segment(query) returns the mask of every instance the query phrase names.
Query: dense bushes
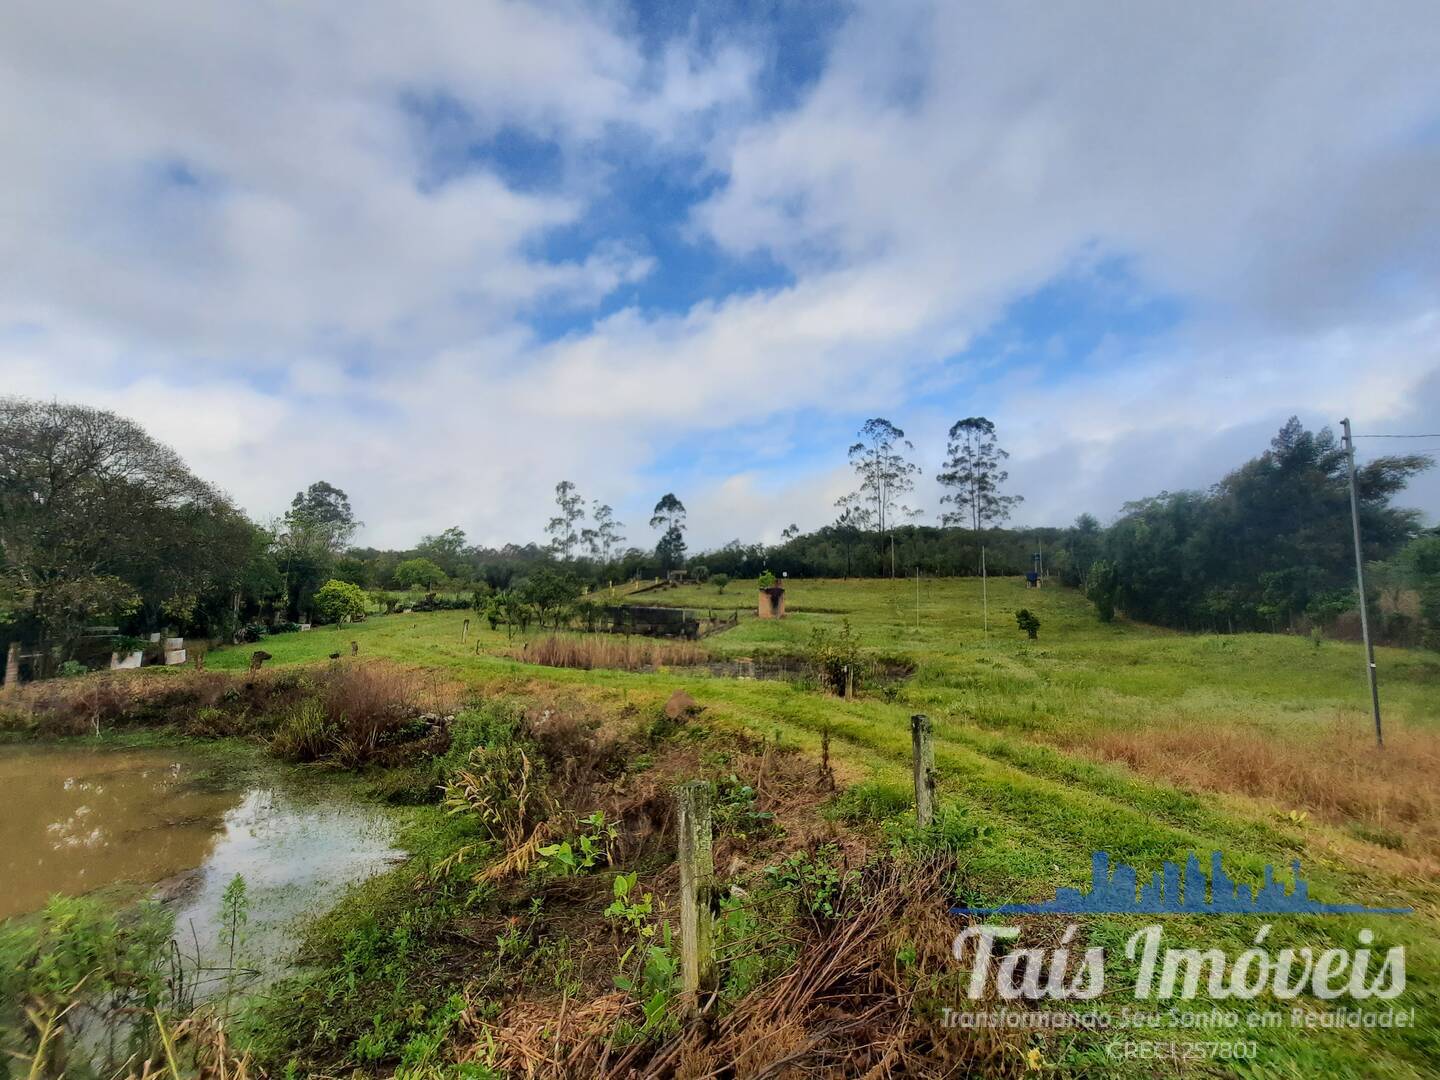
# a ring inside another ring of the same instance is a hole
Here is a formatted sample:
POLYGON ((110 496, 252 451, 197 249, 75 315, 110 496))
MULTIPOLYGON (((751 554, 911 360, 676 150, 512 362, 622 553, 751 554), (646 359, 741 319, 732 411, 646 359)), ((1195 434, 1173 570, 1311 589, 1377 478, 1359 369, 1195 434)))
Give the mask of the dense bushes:
MULTIPOLYGON (((1226 631, 1295 629, 1312 622, 1327 623, 1355 606, 1353 549, 1346 454, 1329 429, 1312 434, 1292 418, 1272 441, 1268 451, 1227 475, 1209 491, 1166 493, 1126 505, 1126 513, 1101 536, 1096 560, 1089 565, 1088 592, 1103 620, 1119 609, 1134 619, 1182 628, 1226 631)), ((1366 559, 1385 558, 1399 550, 1416 533, 1418 514, 1390 505, 1410 477, 1430 465, 1426 457, 1379 457, 1358 470, 1357 481, 1366 559)))
POLYGON ((367 599, 362 589, 353 584, 332 578, 317 590, 313 598, 314 609, 322 621, 336 623, 354 619, 363 619, 366 613, 367 599))

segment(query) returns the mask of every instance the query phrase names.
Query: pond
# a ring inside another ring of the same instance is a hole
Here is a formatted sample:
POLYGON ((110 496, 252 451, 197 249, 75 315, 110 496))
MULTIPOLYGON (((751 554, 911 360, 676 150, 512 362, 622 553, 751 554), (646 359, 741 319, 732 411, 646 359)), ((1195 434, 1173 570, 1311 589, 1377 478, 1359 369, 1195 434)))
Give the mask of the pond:
POLYGON ((35 911, 54 893, 77 895, 112 886, 134 886, 165 901, 175 914, 175 935, 183 953, 213 959, 219 951, 221 895, 238 873, 246 882, 249 916, 242 959, 263 982, 287 969, 294 951, 299 918, 332 907, 345 886, 377 873, 404 855, 394 846, 393 827, 383 813, 352 798, 335 785, 309 778, 300 770, 260 761, 236 769, 195 747, 121 749, 64 745, 0 747, 0 788, 6 807, 0 818, 0 919, 35 911))

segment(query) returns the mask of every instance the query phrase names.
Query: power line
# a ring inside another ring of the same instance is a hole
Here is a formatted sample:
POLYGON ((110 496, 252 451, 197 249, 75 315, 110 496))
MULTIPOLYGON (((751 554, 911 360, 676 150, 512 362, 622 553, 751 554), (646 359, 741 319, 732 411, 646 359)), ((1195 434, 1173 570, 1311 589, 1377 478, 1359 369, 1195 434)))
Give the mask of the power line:
POLYGON ((1420 434, 1354 434, 1350 436, 1352 439, 1365 438, 1440 438, 1440 433, 1422 433, 1420 434))

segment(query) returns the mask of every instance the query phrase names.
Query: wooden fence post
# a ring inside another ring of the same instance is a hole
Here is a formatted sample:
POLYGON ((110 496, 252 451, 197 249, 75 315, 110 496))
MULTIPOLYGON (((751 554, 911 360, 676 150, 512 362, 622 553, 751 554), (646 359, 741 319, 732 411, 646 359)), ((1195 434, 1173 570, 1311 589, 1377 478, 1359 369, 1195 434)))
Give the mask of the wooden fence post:
POLYGON ((11 641, 8 648, 4 679, 3 690, 8 693, 18 687, 19 679, 19 670, 20 648, 18 641, 11 641))
POLYGON ((467 642, 470 625, 470 621, 467 617, 463 622, 462 635, 462 646, 467 642))
POLYGON ((935 774, 933 746, 931 740, 931 722, 926 714, 914 714, 911 718, 914 784, 917 819, 919 826, 928 826, 933 821, 935 797, 935 774))
POLYGON ((684 783, 678 788, 678 809, 681 923, 682 981, 688 1013, 693 1016, 700 1012, 703 995, 717 987, 717 974, 713 951, 713 919, 714 869, 713 865, 711 788, 707 782, 695 780, 684 783))

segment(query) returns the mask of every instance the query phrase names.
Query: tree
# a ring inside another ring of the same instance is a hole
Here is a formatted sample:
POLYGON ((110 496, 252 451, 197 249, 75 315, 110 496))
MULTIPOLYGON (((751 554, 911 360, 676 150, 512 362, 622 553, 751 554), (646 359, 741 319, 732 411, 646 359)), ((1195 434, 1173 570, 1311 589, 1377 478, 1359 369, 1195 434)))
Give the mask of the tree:
POLYGON ((730 583, 730 579, 728 575, 724 573, 717 573, 710 576, 709 583, 715 586, 718 594, 723 594, 730 583))
POLYGON ((555 486, 555 501, 560 513, 550 519, 545 530, 551 537, 550 545, 553 552, 561 558, 567 560, 571 558, 575 547, 580 540, 579 524, 584 518, 584 502, 573 483, 565 479, 555 486))
POLYGON ((252 550, 256 529, 218 491, 193 475, 175 451, 151 438, 140 426, 113 413, 88 407, 0 398, 0 570, 14 621, 27 633, 46 638, 66 655, 85 625, 102 619, 158 625, 162 619, 184 622, 225 605, 252 550))
POLYGON ((592 503, 591 517, 594 523, 594 527, 582 529, 580 537, 592 559, 609 564, 612 557, 612 552, 624 542, 624 537, 620 530, 624 524, 614 519, 612 507, 597 500, 592 503))
POLYGON ((1415 539, 1404 549, 1396 561, 1403 567, 1409 584, 1418 594, 1423 643, 1429 648, 1440 649, 1440 530, 1434 530, 1415 539))
POLYGON ((467 569, 466 564, 467 540, 465 532, 459 526, 450 526, 437 535, 426 535, 416 547, 416 556, 428 559, 440 567, 448 577, 459 577, 466 574, 467 569))
POLYGON ((1095 606, 1098 616, 1102 622, 1110 622, 1114 620, 1117 588, 1118 584, 1116 572, 1112 564, 1104 560, 1097 560, 1090 567, 1085 591, 1087 596, 1095 606))
POLYGON ((977 535, 982 529, 1007 521, 1013 507, 1024 500, 1020 495, 1000 495, 1000 488, 1009 476, 1001 465, 1010 455, 997 444, 994 424, 985 417, 969 417, 956 422, 950 429, 946 460, 936 480, 952 491, 941 498, 941 503, 953 505, 955 510, 942 515, 942 523, 968 525, 977 535))
POLYGON ((781 532, 782 541, 789 541, 800 535, 800 530, 797 524, 792 523, 781 532))
POLYGON ((904 456, 903 450, 913 451, 914 447, 905 437, 904 431, 882 417, 866 420, 859 432, 859 440, 848 449, 848 458, 859 479, 858 490, 837 501, 837 508, 855 513, 857 521, 862 520, 883 534, 891 533, 896 516, 911 517, 919 514, 900 503, 900 498, 914 487, 913 477, 919 474, 919 468, 904 456), (858 512, 863 505, 867 512, 861 517, 858 512))
POLYGON ((1099 558, 1102 549, 1103 533, 1098 519, 1088 513, 1082 513, 1076 519, 1066 539, 1065 547, 1069 554, 1061 577, 1065 584, 1085 588, 1089 580, 1092 566, 1099 558))
POLYGON ((1038 637, 1038 631, 1041 625, 1040 620, 1028 609, 1023 608, 1016 612, 1016 619, 1018 628, 1027 633, 1029 639, 1035 641, 1038 637))
POLYGON ((422 586, 427 589, 433 589, 437 582, 445 578, 444 570, 430 559, 422 558, 413 558, 401 562, 394 571, 393 578, 396 585, 402 588, 413 589, 422 586))
POLYGON ((581 594, 583 586, 573 574, 558 572, 542 567, 515 586, 514 591, 521 600, 533 609, 542 628, 548 620, 552 626, 558 628, 561 620, 581 594))
MULTIPOLYGON (((1280 630, 1297 626, 1300 620, 1325 621, 1353 594, 1354 561, 1346 453, 1330 429, 1310 433, 1292 416, 1263 453, 1225 476, 1207 492, 1169 492, 1127 504, 1120 518, 1104 533, 1103 556, 1115 569, 1114 605, 1134 619, 1184 628, 1280 630)), ((1418 532, 1418 513, 1390 505, 1410 477, 1434 463, 1423 455, 1378 457, 1357 470, 1356 484, 1367 563, 1395 553, 1418 532)))
POLYGON ((365 560, 351 554, 338 558, 335 562, 333 572, 334 578, 346 582, 365 588, 371 584, 370 569, 365 560))
POLYGON ((314 593, 313 602, 315 610, 325 622, 339 623, 348 619, 363 618, 366 613, 366 599, 363 590, 354 584, 337 579, 330 579, 314 593))
POLYGON ((656 553, 663 571, 683 566, 686 549, 684 536, 686 509, 681 501, 672 493, 667 493, 656 503, 649 523, 650 527, 662 531, 661 540, 657 543, 656 553))
POLYGON ((334 554, 344 549, 362 523, 355 518, 348 496, 344 491, 324 481, 317 481, 304 491, 296 493, 286 517, 291 528, 307 530, 322 536, 327 547, 334 554))

